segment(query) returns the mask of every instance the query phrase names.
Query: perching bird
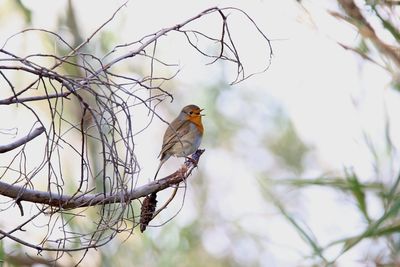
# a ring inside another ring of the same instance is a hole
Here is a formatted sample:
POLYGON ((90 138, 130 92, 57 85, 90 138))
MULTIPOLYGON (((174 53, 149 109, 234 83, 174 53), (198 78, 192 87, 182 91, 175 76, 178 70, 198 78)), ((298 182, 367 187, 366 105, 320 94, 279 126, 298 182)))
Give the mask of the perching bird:
POLYGON ((187 157, 194 153, 199 148, 202 138, 204 130, 202 119, 203 114, 201 114, 202 109, 195 105, 186 105, 181 111, 177 118, 174 119, 169 125, 164 135, 161 151, 159 155, 160 159, 160 163, 154 178, 155 180, 161 167, 171 156, 182 157, 187 157))

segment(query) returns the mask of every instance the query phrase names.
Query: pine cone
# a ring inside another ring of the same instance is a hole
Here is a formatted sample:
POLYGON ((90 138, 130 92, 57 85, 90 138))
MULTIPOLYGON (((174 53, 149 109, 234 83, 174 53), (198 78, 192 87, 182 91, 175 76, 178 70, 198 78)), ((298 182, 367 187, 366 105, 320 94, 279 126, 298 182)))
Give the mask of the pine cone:
POLYGON ((153 215, 155 211, 157 202, 156 197, 156 193, 149 194, 151 195, 146 196, 144 200, 141 208, 140 225, 140 231, 143 232, 147 229, 146 228, 151 220, 153 219, 153 215))

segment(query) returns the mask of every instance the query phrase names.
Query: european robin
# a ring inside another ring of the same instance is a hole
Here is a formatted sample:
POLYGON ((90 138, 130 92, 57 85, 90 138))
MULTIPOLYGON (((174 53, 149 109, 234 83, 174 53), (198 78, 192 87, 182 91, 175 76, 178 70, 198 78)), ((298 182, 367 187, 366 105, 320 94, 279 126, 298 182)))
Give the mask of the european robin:
POLYGON ((187 157, 194 153, 199 148, 202 138, 204 130, 202 119, 203 114, 201 114, 202 109, 195 105, 186 105, 181 111, 177 118, 174 119, 169 125, 164 135, 161 151, 159 155, 160 159, 160 163, 154 178, 155 180, 161 167, 171 156, 182 157, 187 157))

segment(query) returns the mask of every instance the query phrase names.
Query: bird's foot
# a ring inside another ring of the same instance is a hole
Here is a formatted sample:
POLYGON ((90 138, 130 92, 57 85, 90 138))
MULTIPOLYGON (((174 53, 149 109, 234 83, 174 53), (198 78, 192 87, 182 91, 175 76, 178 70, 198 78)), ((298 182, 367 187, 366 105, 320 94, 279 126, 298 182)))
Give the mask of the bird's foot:
POLYGON ((197 167, 198 163, 197 165, 197 161, 190 157, 185 157, 186 161, 184 162, 187 164, 191 163, 195 166, 193 167, 197 167))

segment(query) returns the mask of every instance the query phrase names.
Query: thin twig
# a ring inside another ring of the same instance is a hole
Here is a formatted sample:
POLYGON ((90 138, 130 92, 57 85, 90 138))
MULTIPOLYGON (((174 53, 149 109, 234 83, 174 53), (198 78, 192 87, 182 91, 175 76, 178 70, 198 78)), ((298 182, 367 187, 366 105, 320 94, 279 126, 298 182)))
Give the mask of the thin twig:
POLYGON ((25 136, 11 143, 4 145, 0 145, 0 153, 5 153, 10 151, 22 145, 24 145, 35 138, 41 134, 45 131, 45 128, 43 126, 39 126, 41 127, 36 128, 29 133, 25 136))
MULTIPOLYGON (((0 194, 12 198, 18 198, 19 201, 24 201, 47 205, 64 209, 71 209, 98 205, 102 205, 119 203, 131 201, 165 189, 178 184, 187 179, 192 170, 196 166, 191 162, 185 164, 178 170, 162 179, 157 180, 131 190, 127 193, 123 192, 116 192, 112 194, 105 195, 104 193, 94 194, 83 194, 73 197, 66 195, 61 195, 56 193, 34 190, 27 189, 21 186, 7 184, 7 183, 0 181, 0 194)), ((198 150, 194 155, 194 162, 197 162, 204 150, 198 150)))

